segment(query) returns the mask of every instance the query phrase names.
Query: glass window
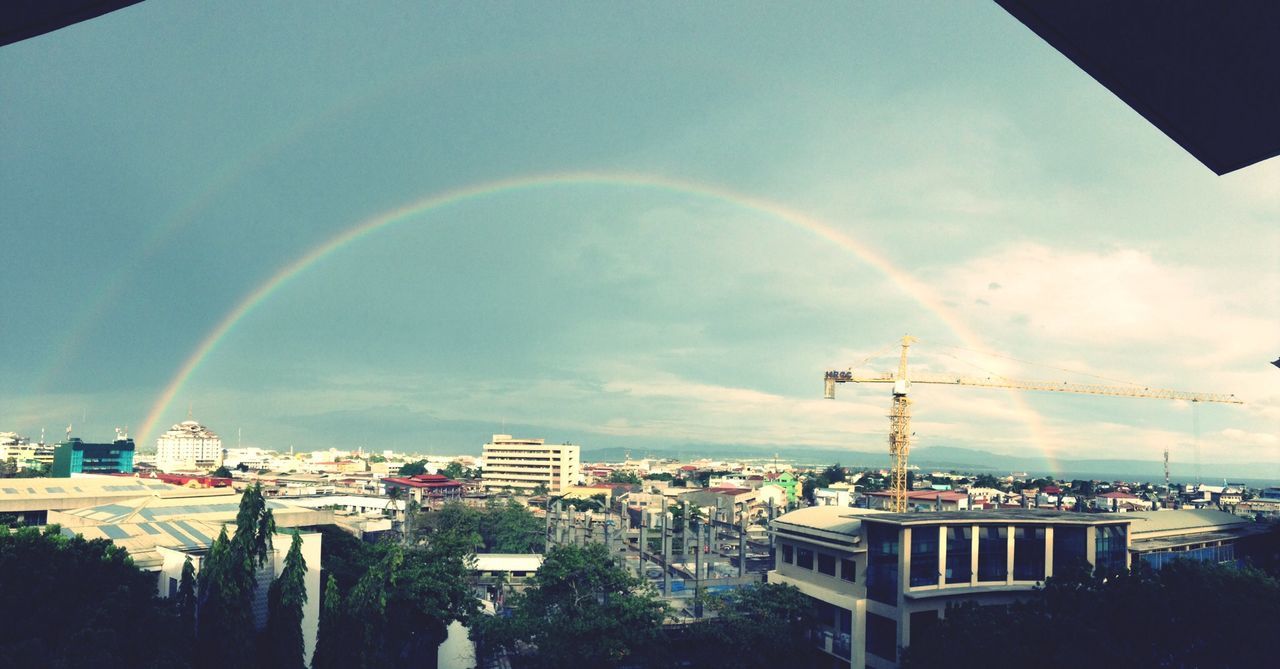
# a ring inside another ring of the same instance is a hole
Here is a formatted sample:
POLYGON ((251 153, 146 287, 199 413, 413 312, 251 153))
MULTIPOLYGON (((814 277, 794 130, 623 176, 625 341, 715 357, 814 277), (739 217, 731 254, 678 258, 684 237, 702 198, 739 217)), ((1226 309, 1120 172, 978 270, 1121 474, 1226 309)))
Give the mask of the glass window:
POLYGON ((895 663, 897 659, 897 635, 896 622, 892 619, 868 612, 866 616, 866 651, 895 663))
POLYGON ((820 553, 817 556, 818 571, 823 574, 834 577, 836 575, 835 570, 835 560, 834 556, 820 553))
POLYGON ((867 586, 869 599, 896 606, 899 587, 898 559, 899 545, 899 532, 896 526, 873 523, 864 523, 867 528, 868 550, 867 586))
POLYGON ((1044 579, 1045 552, 1045 529, 1041 527, 1015 527, 1014 544, 1014 579, 1026 581, 1040 581, 1044 579))
POLYGON ((1107 576, 1126 570, 1125 555, 1127 550, 1126 529, 1124 525, 1107 525, 1096 527, 1095 554, 1095 570, 1102 575, 1107 576))
POLYGON ((937 585, 940 572, 939 567, 939 528, 935 526, 919 526, 912 528, 911 551, 911 564, 910 583, 911 587, 937 585))
POLYGON ((1005 581, 1007 574, 1007 546, 1008 528, 1004 526, 979 526, 979 559, 978 580, 987 582, 998 581, 1005 581))
POLYGON ((1086 545, 1087 531, 1085 527, 1075 526, 1059 526, 1054 528, 1053 549, 1053 573, 1059 577, 1069 576, 1079 569, 1090 570, 1087 561, 1086 545))
POLYGON ((813 559, 814 555, 812 550, 801 548, 797 548, 797 566, 807 569, 813 569, 813 559))
POLYGON ((946 563, 946 583, 969 583, 971 579, 972 557, 972 526, 956 527, 946 527, 947 544, 946 563))
POLYGON ((848 559, 842 559, 840 562, 841 566, 840 577, 844 580, 851 582, 856 582, 856 564, 854 560, 848 559))
POLYGON ((781 545, 782 549, 783 561, 788 564, 793 564, 793 546, 785 543, 781 545))

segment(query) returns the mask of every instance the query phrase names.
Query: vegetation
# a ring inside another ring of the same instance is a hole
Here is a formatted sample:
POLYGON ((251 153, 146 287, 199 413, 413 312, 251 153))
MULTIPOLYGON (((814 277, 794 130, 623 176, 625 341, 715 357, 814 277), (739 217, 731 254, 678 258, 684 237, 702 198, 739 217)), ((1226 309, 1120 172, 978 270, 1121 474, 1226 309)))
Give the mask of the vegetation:
POLYGON ((469 507, 460 502, 446 503, 440 510, 423 516, 420 529, 429 537, 439 533, 451 534, 465 543, 474 552, 509 553, 529 553, 542 552, 545 546, 545 521, 537 517, 526 507, 513 500, 508 500, 501 502, 493 502, 483 508, 469 507))
POLYGON ((815 503, 814 494, 816 489, 829 487, 831 484, 847 480, 847 471, 837 462, 823 469, 815 476, 805 477, 803 488, 803 498, 811 505, 815 503))
POLYGON ((0 525, 0 621, 0 667, 14 669, 32 667, 77 668, 104 667, 187 667, 187 653, 175 604, 156 598, 156 576, 140 571, 127 556, 126 551, 106 541, 63 537, 57 525, 45 529, 25 528, 12 532, 0 525), (139 643, 138 631, 146 632, 146 643, 139 643))
POLYGON ((470 629, 481 653, 505 647, 518 667, 611 667, 641 663, 647 653, 662 652, 661 631, 666 608, 649 586, 614 564, 608 551, 601 544, 591 544, 585 547, 561 546, 549 550, 541 568, 530 580, 530 587, 524 592, 508 599, 515 612, 510 617, 478 617, 470 629))
POLYGON ((608 483, 616 483, 637 485, 641 483, 641 480, 639 476, 633 472, 619 471, 613 471, 608 478, 608 483))
POLYGON ((428 543, 403 546, 397 542, 335 544, 336 552, 327 545, 321 559, 330 571, 321 607, 320 634, 312 663, 315 669, 350 667, 366 668, 405 665, 433 665, 439 645, 445 638, 447 626, 453 620, 468 621, 479 608, 468 584, 468 545, 453 533, 441 531, 432 534, 428 543), (369 565, 345 594, 331 564, 338 557, 343 570, 353 565, 369 565), (357 554, 334 555, 342 550, 350 550, 357 554))
POLYGON ((302 540, 296 529, 293 533, 290 549, 285 559, 283 569, 271 585, 268 595, 268 619, 263 640, 262 666, 280 669, 305 669, 304 642, 302 631, 303 606, 307 599, 305 583, 306 564, 301 552, 302 540))
POLYGON ((671 473, 665 472, 655 472, 644 475, 643 480, 660 481, 671 481, 675 478, 671 473))
POLYGON ((482 471, 479 467, 475 469, 464 467, 459 461, 453 461, 443 469, 436 472, 455 480, 466 480, 477 479, 481 477, 482 471))
POLYGON ((273 515, 267 506, 259 484, 244 491, 237 516, 235 536, 230 539, 223 527, 203 563, 198 580, 196 647, 197 666, 219 668, 227 665, 248 666, 254 662, 256 632, 252 612, 252 601, 257 585, 256 570, 268 561, 275 527, 273 515), (228 639, 248 640, 244 643, 227 643, 228 639))
POLYGON ((214 477, 225 478, 231 478, 232 476, 231 471, 225 466, 220 466, 211 472, 210 476, 214 477))
POLYGON ((1044 588, 1028 601, 1006 607, 965 605, 949 609, 935 630, 906 649, 902 667, 989 667, 991 649, 999 649, 1002 664, 1064 669, 1078 667, 1083 653, 1105 651, 1108 665, 1138 667, 1258 667, 1271 665, 1275 658, 1267 640, 1273 639, 1280 619, 1280 581, 1258 570, 1178 560, 1156 572, 1142 565, 1131 572, 1104 580, 1084 573, 1049 579, 1044 588))
POLYGON ((807 632, 814 625, 816 613, 810 599, 792 585, 759 584, 734 590, 726 594, 704 596, 705 607, 712 617, 689 627, 681 640, 679 654, 685 665, 698 669, 724 666, 725 658, 733 658, 735 667, 767 669, 784 666, 796 666, 799 650, 811 644, 806 639, 807 632))
POLYGON ((398 475, 403 476, 410 476, 419 475, 427 473, 426 464, 427 460, 419 460, 419 461, 403 464, 398 470, 398 475))

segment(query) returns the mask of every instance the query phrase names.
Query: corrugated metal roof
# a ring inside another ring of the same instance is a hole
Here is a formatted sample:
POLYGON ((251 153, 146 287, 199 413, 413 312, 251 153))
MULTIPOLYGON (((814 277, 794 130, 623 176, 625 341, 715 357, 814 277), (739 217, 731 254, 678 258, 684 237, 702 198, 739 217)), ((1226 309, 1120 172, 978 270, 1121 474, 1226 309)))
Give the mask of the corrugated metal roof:
POLYGON ((1252 521, 1224 511, 1204 509, 1196 510, 1184 509, 1182 510, 1170 510, 1127 512, 1123 514, 1132 521, 1130 528, 1131 535, 1136 539, 1147 533, 1161 532, 1251 524, 1252 521))

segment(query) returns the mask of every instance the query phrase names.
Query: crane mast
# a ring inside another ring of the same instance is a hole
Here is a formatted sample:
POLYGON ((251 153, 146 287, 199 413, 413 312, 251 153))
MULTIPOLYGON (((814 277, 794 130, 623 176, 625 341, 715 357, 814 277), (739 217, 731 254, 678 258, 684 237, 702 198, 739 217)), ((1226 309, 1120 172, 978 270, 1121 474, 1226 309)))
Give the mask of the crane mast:
MULTIPOLYGON (((900 358, 896 373, 857 374, 850 370, 826 372, 824 379, 824 398, 834 400, 836 383, 892 383, 892 404, 890 416, 889 450, 891 457, 890 492, 890 512, 903 512, 907 510, 907 467, 911 438, 910 413, 911 401, 909 394, 912 382, 977 387, 1091 394, 1118 397, 1145 398, 1243 404, 1234 395, 1197 393, 1132 386, 1113 386, 1044 381, 1022 381, 997 377, 979 378, 948 374, 928 373, 908 377, 908 348, 918 340, 908 335, 902 338, 900 358)), ((1167 465, 1168 453, 1165 449, 1166 487, 1168 483, 1167 465)))

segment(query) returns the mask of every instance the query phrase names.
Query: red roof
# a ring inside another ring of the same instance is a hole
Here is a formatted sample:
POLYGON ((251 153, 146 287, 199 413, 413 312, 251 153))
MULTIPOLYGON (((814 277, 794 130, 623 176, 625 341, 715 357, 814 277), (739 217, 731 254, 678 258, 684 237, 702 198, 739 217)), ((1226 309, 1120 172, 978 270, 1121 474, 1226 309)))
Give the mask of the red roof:
POLYGON ((680 467, 680 470, 685 471, 697 471, 699 468, 693 465, 685 465, 680 467))
POLYGON ((727 486, 721 486, 707 489, 707 492, 722 494, 737 495, 752 492, 752 489, 727 486))
POLYGON ((462 484, 445 476, 436 474, 419 474, 407 478, 399 477, 390 477, 382 479, 383 483, 390 483, 409 487, 426 489, 435 488, 443 488, 460 487, 462 484))
POLYGON ((1049 485, 1044 487, 1042 491, 1047 494, 1058 494, 1062 492, 1061 487, 1049 485))
POLYGON ((1097 497, 1112 499, 1138 499, 1138 497, 1129 493, 1119 492, 1109 492, 1097 495, 1097 497))

